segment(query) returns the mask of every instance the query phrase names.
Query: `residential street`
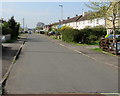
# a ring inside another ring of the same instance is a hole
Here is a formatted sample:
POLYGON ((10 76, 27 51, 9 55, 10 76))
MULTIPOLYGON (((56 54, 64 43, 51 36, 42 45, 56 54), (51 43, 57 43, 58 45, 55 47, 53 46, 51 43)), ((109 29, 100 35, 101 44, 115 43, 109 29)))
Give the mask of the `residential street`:
POLYGON ((30 94, 51 93, 90 93, 94 92, 103 93, 114 93, 118 92, 118 69, 113 67, 96 61, 88 57, 73 51, 73 50, 68 49, 56 43, 44 38, 39 35, 34 34, 30 34, 32 35, 29 35, 27 41, 24 46, 20 56, 13 68, 10 74, 6 84, 6 89, 9 95, 10 94, 30 94))

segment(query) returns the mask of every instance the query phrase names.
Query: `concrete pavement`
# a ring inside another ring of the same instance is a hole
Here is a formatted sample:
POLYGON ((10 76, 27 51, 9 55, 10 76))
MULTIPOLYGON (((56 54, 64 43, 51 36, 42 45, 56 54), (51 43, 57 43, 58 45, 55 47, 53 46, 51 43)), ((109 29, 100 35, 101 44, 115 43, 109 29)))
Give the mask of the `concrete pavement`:
POLYGON ((26 40, 27 36, 27 34, 20 35, 23 36, 15 41, 16 42, 10 43, 2 43, 3 47, 4 46, 1 51, 2 51, 2 57, 1 55, 2 59, 2 66, 1 69, 2 67, 2 72, 0 72, 1 73, 3 74, 0 76, 4 77, 4 76, 8 70, 9 66, 10 67, 14 57, 19 49, 22 43, 26 40))
POLYGON ((9 94, 31 94, 52 93, 97 93, 95 92, 102 93, 110 93, 114 92, 114 93, 118 92, 118 71, 115 67, 109 66, 103 63, 95 61, 88 57, 61 46, 44 38, 34 34, 30 35, 29 34, 28 40, 25 44, 19 59, 14 66, 11 72, 7 82, 6 85, 6 89, 9 94))

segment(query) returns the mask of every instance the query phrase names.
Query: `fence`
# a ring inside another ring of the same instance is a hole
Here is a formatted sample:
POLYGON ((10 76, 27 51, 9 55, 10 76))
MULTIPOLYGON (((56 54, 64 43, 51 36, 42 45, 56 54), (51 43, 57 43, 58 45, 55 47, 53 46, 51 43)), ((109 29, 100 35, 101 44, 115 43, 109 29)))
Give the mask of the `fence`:
POLYGON ((118 46, 118 43, 120 40, 115 39, 111 39, 105 38, 106 39, 101 39, 100 42, 100 48, 105 51, 108 52, 113 53, 111 54, 116 54, 116 56, 119 52, 119 48, 120 49, 118 46))

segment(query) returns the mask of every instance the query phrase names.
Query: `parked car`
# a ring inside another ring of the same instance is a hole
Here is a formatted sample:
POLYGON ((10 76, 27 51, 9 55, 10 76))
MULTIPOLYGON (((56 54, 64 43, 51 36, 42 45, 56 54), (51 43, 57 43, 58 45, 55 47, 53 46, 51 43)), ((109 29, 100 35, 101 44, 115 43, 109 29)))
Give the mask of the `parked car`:
MULTIPOLYGON (((105 38, 108 38, 113 39, 114 35, 110 35, 105 38)), ((120 35, 116 35, 116 38, 119 39, 120 39, 120 35)))
POLYGON ((44 34, 45 32, 42 30, 40 30, 40 34, 44 34))
POLYGON ((33 32, 30 31, 27 33, 31 34, 33 32))
MULTIPOLYGON (((120 55, 120 42, 117 42, 117 50, 120 55)), ((111 45, 114 46, 113 50, 116 50, 116 44, 115 43, 111 45)), ((112 49, 112 47, 108 47, 111 49, 112 49)))
POLYGON ((25 33, 28 33, 28 31, 25 31, 25 33))
POLYGON ((54 31, 50 31, 48 34, 50 37, 50 35, 54 35, 56 33, 54 31))

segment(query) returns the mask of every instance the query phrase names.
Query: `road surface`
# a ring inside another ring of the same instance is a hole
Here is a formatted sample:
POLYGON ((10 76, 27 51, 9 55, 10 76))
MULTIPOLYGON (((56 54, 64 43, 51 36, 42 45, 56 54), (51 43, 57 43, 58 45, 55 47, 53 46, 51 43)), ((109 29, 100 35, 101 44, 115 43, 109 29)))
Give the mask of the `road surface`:
POLYGON ((94 92, 103 93, 110 93, 114 92, 114 93, 118 92, 118 72, 117 68, 103 64, 81 54, 79 54, 58 44, 44 38, 39 35, 33 34, 32 34, 28 36, 28 39, 24 46, 20 56, 15 65, 14 65, 7 82, 6 85, 6 89, 9 94, 30 94, 51 93, 96 93, 94 92))

